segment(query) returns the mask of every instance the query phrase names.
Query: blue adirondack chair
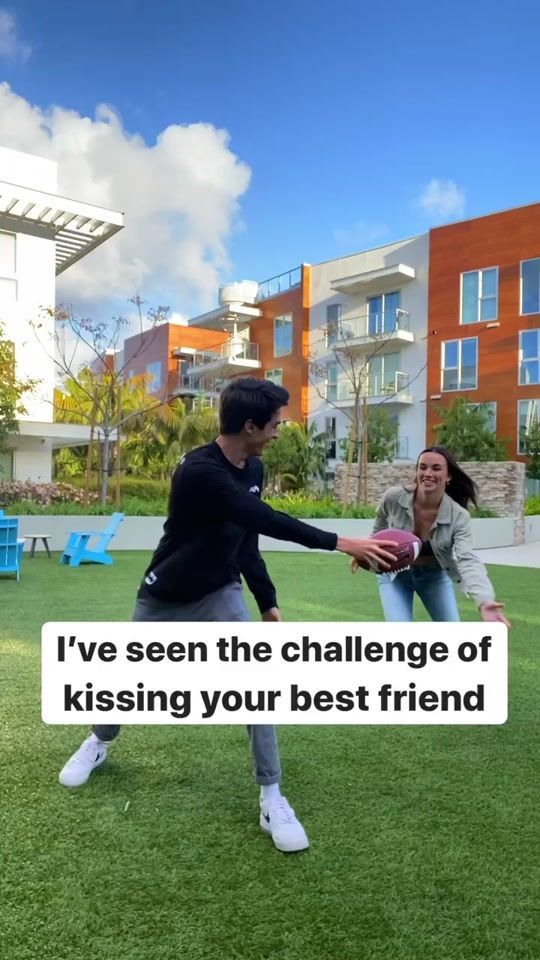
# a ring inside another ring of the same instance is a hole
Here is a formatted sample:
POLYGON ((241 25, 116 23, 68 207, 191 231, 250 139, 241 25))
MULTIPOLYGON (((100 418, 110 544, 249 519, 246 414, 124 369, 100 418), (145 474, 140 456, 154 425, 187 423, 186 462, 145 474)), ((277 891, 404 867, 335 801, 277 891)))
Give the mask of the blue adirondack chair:
POLYGON ((107 526, 102 532, 92 531, 76 531, 71 533, 59 563, 78 566, 83 562, 90 562, 108 565, 113 564, 112 556, 106 552, 109 544, 116 533, 120 524, 124 518, 124 513, 113 513, 107 526), (96 545, 90 547, 89 542, 92 537, 97 537, 96 545))
POLYGON ((17 581, 20 579, 20 570, 22 562, 22 557, 25 539, 18 538, 18 528, 19 520, 15 517, 8 517, 4 516, 4 511, 0 509, 0 574, 9 573, 15 573, 17 581))

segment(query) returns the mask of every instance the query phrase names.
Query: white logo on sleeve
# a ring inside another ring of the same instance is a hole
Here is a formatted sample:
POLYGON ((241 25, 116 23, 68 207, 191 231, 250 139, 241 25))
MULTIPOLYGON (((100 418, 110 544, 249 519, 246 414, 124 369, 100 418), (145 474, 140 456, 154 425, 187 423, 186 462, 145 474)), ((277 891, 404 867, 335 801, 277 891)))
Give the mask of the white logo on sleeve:
POLYGON ((152 570, 145 578, 145 582, 148 586, 153 584, 157 581, 157 577, 155 573, 152 570))
POLYGON ((249 492, 251 493, 258 494, 260 493, 260 489, 258 485, 254 485, 250 487, 249 492))

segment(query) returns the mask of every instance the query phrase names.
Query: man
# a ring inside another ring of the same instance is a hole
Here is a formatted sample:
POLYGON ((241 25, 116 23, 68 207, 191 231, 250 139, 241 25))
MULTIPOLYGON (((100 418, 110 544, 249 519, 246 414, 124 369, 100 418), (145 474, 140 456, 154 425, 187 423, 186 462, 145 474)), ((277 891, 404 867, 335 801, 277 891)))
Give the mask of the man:
MULTIPOLYGON (((241 574, 255 598, 264 622, 280 622, 281 616, 277 603, 276 592, 258 548, 258 534, 262 533, 277 539, 295 542, 314 549, 338 550, 357 558, 376 560, 380 564, 392 558, 384 549, 388 542, 345 538, 309 525, 274 510, 261 500, 263 469, 260 457, 266 444, 277 437, 281 408, 288 404, 288 391, 267 381, 243 377, 230 383, 220 397, 220 434, 216 441, 187 453, 173 475, 165 530, 139 588, 133 620, 161 622, 246 621, 251 618, 242 591, 241 574)), ((260 827, 272 836, 275 846, 284 853, 302 850, 309 846, 306 832, 280 790, 280 762, 275 726, 256 725, 248 727, 254 764, 255 782, 260 785, 260 827)), ((60 771, 59 782, 68 787, 81 786, 106 758, 109 744, 118 735, 120 727, 99 725, 60 771)))

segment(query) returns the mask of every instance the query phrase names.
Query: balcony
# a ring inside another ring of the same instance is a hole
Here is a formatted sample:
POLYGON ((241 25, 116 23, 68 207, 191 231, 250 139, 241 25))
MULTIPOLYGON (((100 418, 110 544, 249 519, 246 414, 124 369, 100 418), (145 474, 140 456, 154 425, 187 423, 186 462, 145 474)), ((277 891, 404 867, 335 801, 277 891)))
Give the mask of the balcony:
POLYGON ((174 394, 179 397, 184 398, 194 398, 203 397, 209 404, 213 406, 219 397, 219 394, 222 381, 212 378, 194 375, 185 375, 179 377, 174 389, 174 394))
POLYGON ((331 289, 348 294, 376 295, 398 289, 415 279, 415 269, 405 264, 396 264, 336 279, 331 282, 331 289))
MULTIPOLYGON (((413 398, 409 390, 409 375, 402 372, 398 372, 390 378, 375 377, 369 382, 368 389, 360 394, 360 402, 366 395, 368 406, 383 404, 388 407, 393 406, 410 406, 413 402, 413 398)), ((327 384, 325 394, 326 400, 335 406, 342 409, 353 407, 355 402, 355 392, 351 381, 347 379, 342 379, 334 384, 327 384)))
POLYGON ((341 320, 328 328, 326 336, 326 345, 329 350, 336 351, 345 351, 351 354, 358 354, 375 352, 379 355, 415 341, 414 335, 410 329, 410 314, 406 311, 399 309, 393 309, 379 313, 367 312, 361 315, 341 320))
POLYGON ((299 286, 302 281, 302 269, 299 267, 259 283, 258 287, 257 302, 273 297, 299 286))
POLYGON ((259 345, 243 338, 239 337, 230 340, 223 344, 218 352, 200 352, 193 354, 192 363, 186 368, 186 376, 211 377, 215 379, 250 373, 261 368, 261 362, 259 358, 259 345))

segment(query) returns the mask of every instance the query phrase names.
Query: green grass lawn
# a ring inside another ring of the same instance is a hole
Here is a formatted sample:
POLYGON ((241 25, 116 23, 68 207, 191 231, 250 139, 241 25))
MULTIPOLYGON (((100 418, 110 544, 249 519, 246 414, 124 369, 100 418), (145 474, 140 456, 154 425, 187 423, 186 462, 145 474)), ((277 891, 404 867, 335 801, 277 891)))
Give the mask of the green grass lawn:
MULTIPOLYGON (((110 761, 80 790, 68 791, 57 784, 58 770, 86 733, 83 727, 47 727, 40 721, 40 626, 45 620, 129 620, 145 554, 118 553, 114 567, 65 568, 41 555, 25 560, 21 582, 0 579, 0 629, 3 724, 3 959, 25 960, 379 960, 538 960, 540 953, 534 918, 538 902, 535 847, 537 836, 537 649, 540 623, 538 570, 493 567, 490 574, 513 622, 510 661, 510 720, 503 727, 282 727, 280 736, 285 775, 283 788, 306 825, 312 844, 310 852, 288 857, 277 852, 258 826, 258 792, 251 779, 247 739, 241 727, 131 727, 111 749, 110 761)), ((345 559, 326 555, 270 554, 266 560, 277 583, 284 617, 295 620, 380 620, 374 577, 350 577, 345 559)), ((464 619, 476 619, 474 606, 465 600, 462 605, 464 619)))

